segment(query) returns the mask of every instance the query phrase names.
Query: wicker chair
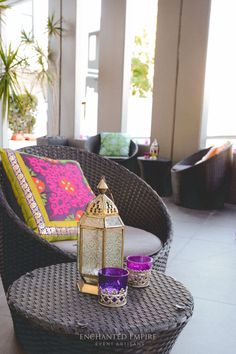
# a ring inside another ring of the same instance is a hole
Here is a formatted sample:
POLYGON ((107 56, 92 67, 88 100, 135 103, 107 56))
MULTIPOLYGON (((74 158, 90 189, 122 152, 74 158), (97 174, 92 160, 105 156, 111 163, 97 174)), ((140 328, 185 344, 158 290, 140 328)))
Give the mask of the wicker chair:
MULTIPOLYGON (((130 141, 129 156, 125 157, 106 157, 113 161, 118 163, 133 171, 133 161, 136 157, 138 152, 138 145, 132 140, 130 141)), ((101 136, 102 135, 98 134, 97 135, 89 137, 86 142, 85 144, 85 148, 87 151, 99 154, 101 142, 101 136)))
MULTIPOLYGON (((121 217, 126 225, 131 226, 148 231, 155 235, 157 235, 162 242, 163 246, 159 252, 154 255, 155 267, 161 271, 165 271, 172 235, 171 221, 167 210, 164 204, 158 195, 145 182, 122 166, 92 153, 74 148, 65 146, 35 146, 21 149, 21 151, 41 156, 58 159, 70 159, 79 161, 86 177, 92 189, 96 191, 96 186, 100 177, 105 174, 110 189, 112 192, 121 217)), ((53 244, 46 241, 41 238, 24 223, 21 213, 13 194, 1 164, 0 167, 0 271, 5 291, 12 282, 22 275, 36 268, 58 263, 76 261, 76 255, 61 250, 53 244)))
POLYGON ((223 208, 229 185, 229 181, 231 168, 232 152, 232 145, 229 144, 224 150, 210 158, 197 164, 195 163, 199 161, 210 149, 211 148, 203 149, 179 162, 171 169, 173 197, 175 203, 184 207, 196 209, 216 209, 223 208))

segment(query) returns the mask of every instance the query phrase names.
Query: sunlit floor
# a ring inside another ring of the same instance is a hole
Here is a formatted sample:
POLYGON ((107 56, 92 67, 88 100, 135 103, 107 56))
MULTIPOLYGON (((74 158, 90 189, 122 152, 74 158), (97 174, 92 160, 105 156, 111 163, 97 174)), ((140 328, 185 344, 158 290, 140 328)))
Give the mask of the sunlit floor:
MULTIPOLYGON (((174 228, 174 237, 166 273, 181 281, 191 292, 194 298, 195 307, 193 316, 181 334, 172 350, 171 354, 234 354, 236 346, 235 326, 236 320, 236 211, 236 205, 226 204, 224 209, 219 211, 199 211, 178 207, 172 203, 171 198, 164 198, 172 219, 174 228)), ((15 339, 10 315, 2 288, 0 292, 0 354, 23 354, 15 339)))
POLYGON ((166 203, 172 217, 174 228, 174 237, 170 256, 166 273, 173 276, 184 284, 191 292, 194 298, 195 306, 193 316, 179 337, 171 353, 176 354, 234 354, 236 351, 236 338, 235 334, 236 310, 236 205, 226 204, 224 210, 200 211, 182 208, 178 207, 166 199, 166 203))

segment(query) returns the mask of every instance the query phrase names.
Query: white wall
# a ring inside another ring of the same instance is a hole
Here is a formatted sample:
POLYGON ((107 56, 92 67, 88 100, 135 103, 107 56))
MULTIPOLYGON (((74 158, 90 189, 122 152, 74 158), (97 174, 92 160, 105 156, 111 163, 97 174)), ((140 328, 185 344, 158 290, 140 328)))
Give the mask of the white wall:
POLYGON ((168 0, 159 0, 159 9, 158 14, 156 68, 154 82, 154 100, 152 130, 152 138, 156 136, 160 144, 161 151, 161 155, 171 159, 175 162, 198 150, 200 147, 201 123, 203 104, 204 83, 209 22, 210 6, 210 0, 178 0, 174 1, 168 0))
POLYGON ((178 160, 198 150, 200 146, 202 113, 203 107, 204 85, 208 36, 210 8, 210 0, 184 0, 183 5, 180 40, 179 55, 179 69, 177 87, 174 137, 173 146, 173 159, 178 160))
POLYGON ((182 7, 182 0, 171 1, 173 0, 158 0, 158 7, 157 30, 156 43, 155 64, 153 93, 153 110, 152 114, 151 141, 156 137, 160 146, 160 152, 162 157, 171 158, 172 152, 174 123, 176 94, 176 89, 178 69, 179 44, 181 15, 182 7))
POLYGON ((51 42, 52 47, 56 55, 57 78, 53 88, 49 88, 48 103, 48 135, 61 135, 72 138, 74 137, 75 123, 75 85, 76 75, 75 76, 76 67, 76 0, 70 0, 69 2, 65 0, 49 0, 49 14, 55 14, 55 20, 58 20, 61 16, 63 20, 62 23, 64 30, 62 38, 54 38, 51 42))
MULTIPOLYGON (((55 66, 51 67, 49 62, 49 70, 56 70, 56 74, 55 78, 56 78, 54 82, 53 87, 49 86, 48 91, 48 125, 47 129, 48 131, 48 135, 60 135, 60 87, 61 65, 61 56, 60 58, 61 50, 61 41, 59 37, 56 37, 51 39, 49 44, 54 54, 54 58, 55 66)), ((54 15, 56 20, 61 19, 61 0, 49 0, 49 16, 54 15)))
POLYGON ((99 71, 98 90, 99 94, 98 99, 98 132, 103 131, 121 131, 122 127, 123 97, 123 82, 124 60, 124 49, 126 9, 126 0, 102 0, 102 8, 100 37, 99 62, 99 71))
POLYGON ((76 6, 77 0, 62 0, 62 15, 65 31, 62 37, 62 45, 61 68, 61 102, 60 117, 61 115, 60 124, 60 134, 67 137, 72 138, 74 137, 75 117, 75 99, 76 101, 75 93, 76 71, 76 6))

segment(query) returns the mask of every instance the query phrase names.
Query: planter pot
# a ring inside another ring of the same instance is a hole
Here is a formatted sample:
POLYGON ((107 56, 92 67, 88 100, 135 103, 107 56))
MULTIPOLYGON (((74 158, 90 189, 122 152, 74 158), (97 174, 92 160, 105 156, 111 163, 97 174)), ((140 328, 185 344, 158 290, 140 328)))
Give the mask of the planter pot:
POLYGON ((22 133, 14 133, 11 138, 11 140, 15 140, 20 141, 25 140, 25 139, 22 133))
POLYGON ((33 141, 31 140, 36 140, 36 135, 31 133, 25 133, 24 135, 24 139, 26 140, 33 141))

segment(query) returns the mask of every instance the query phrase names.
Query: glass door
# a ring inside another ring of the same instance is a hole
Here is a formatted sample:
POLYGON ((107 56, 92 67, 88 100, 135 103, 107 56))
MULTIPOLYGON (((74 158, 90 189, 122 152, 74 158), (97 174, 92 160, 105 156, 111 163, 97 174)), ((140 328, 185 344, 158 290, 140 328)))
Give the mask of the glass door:
POLYGON ((149 143, 151 129, 152 109, 152 96, 154 69, 155 44, 156 38, 157 14, 157 0, 128 0, 127 14, 128 18, 129 34, 131 37, 131 61, 130 65, 131 73, 129 94, 128 101, 127 124, 127 132, 133 137, 141 143, 149 143))

